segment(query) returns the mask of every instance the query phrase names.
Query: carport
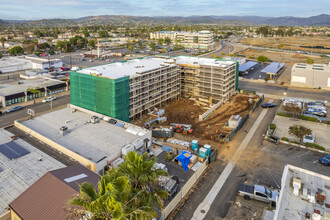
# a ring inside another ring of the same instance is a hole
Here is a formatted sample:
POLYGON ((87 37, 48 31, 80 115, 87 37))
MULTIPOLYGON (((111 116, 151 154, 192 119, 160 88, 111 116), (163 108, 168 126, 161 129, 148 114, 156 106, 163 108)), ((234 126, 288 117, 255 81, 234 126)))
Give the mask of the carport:
POLYGON ((285 65, 284 63, 273 62, 267 66, 262 70, 260 71, 267 74, 269 74, 270 81, 271 79, 272 81, 273 77, 276 77, 277 76, 279 71, 282 70, 285 65))

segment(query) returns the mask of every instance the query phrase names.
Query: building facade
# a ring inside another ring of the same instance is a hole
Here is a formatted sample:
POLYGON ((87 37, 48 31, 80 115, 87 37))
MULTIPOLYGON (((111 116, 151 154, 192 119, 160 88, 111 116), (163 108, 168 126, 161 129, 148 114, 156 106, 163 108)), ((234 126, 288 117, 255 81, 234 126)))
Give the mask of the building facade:
POLYGON ((70 79, 71 99, 72 104, 128 122, 130 120, 140 116, 155 107, 160 107, 168 102, 177 98, 181 95, 185 97, 192 97, 204 99, 212 99, 214 103, 223 100, 227 100, 234 94, 237 87, 238 61, 222 61, 215 59, 179 56, 174 58, 149 58, 130 60, 126 62, 115 63, 83 69, 71 73, 70 79))
POLYGON ((328 64, 311 64, 313 65, 302 63, 297 63, 293 65, 291 72, 291 85, 304 87, 315 88, 319 88, 330 89, 330 63, 328 64))
POLYGON ((155 40, 169 38, 173 41, 179 43, 185 47, 188 48, 210 49, 214 48, 214 35, 212 32, 208 31, 193 32, 173 31, 160 31, 158 32, 150 33, 150 39, 157 39, 155 40))

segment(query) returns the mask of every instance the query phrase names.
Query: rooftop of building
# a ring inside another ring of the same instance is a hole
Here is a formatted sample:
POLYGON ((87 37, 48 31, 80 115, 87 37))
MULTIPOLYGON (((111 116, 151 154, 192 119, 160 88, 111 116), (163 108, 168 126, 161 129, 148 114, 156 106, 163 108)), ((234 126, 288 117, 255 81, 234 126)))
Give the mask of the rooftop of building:
POLYGON ((77 71, 78 73, 89 74, 93 75, 96 74, 102 74, 101 77, 107 77, 112 79, 116 79, 121 78, 126 76, 133 77, 137 76, 141 73, 150 71, 159 68, 166 66, 175 66, 175 63, 178 64, 197 65, 195 66, 205 65, 216 66, 226 68, 235 63, 236 62, 230 61, 220 61, 216 59, 209 58, 205 58, 182 56, 179 56, 171 58, 169 57, 159 58, 153 57, 149 57, 142 59, 136 59, 130 60, 126 62, 121 62, 108 64, 82 69, 77 71))
POLYGON ((296 69, 300 69, 313 70, 326 71, 330 71, 330 63, 328 64, 311 64, 301 63, 297 63, 293 65, 293 70, 294 68, 296 69))
POLYGON ((85 182, 89 182, 93 184, 95 188, 97 188, 97 184, 100 179, 99 175, 80 165, 76 165, 68 167, 48 172, 35 183, 8 205, 23 219, 65 219, 67 214, 64 209, 69 199, 74 195, 79 193, 79 185, 85 182))
POLYGON ((6 57, 1 59, 0 60, 0 69, 3 68, 14 66, 20 65, 24 65, 30 62, 28 60, 13 58, 15 57, 6 57))
POLYGON ((174 35, 174 33, 185 34, 211 34, 212 32, 207 30, 203 30, 203 31, 196 32, 182 31, 158 31, 154 33, 162 33, 169 34, 173 33, 174 35))
POLYGON ((21 122, 22 124, 45 137, 54 141, 64 147, 74 152, 95 163, 97 163, 105 158, 110 161, 121 155, 121 149, 126 145, 131 143, 148 132, 144 129, 131 124, 122 122, 123 128, 103 120, 101 120, 96 124, 91 123, 91 116, 100 114, 95 113, 89 114, 87 109, 83 112, 78 110, 72 113, 72 109, 69 107, 55 111, 21 122), (65 135, 61 134, 59 129, 63 126, 67 126, 67 131, 65 135))
POLYGON ((34 63, 38 63, 43 64, 41 63, 55 62, 59 62, 62 60, 60 59, 54 59, 52 58, 48 59, 48 57, 44 58, 35 56, 25 56, 21 57, 17 57, 20 59, 30 61, 34 63))
MULTIPOLYGON (((318 212, 322 216, 328 215, 330 218, 330 177, 323 175, 304 169, 290 165, 286 165, 283 172, 280 196, 277 204, 277 208, 275 212, 275 219, 302 219, 304 215, 304 217, 309 215, 311 219, 312 219, 313 214, 318 212), (293 185, 297 185, 297 189, 300 187, 295 196, 293 185), (323 200, 317 195, 324 195, 325 200, 322 202, 317 202, 323 200)), ((320 218, 313 218, 314 219, 322 219, 320 218)))
MULTIPOLYGON (((6 130, 0 129, 0 148, 7 148, 9 141, 10 145, 18 145, 22 148, 28 153, 13 159, 10 159, 2 153, 0 153, 0 216, 5 213, 7 205, 12 201, 30 186, 34 183, 48 171, 56 169, 66 167, 64 165, 21 139, 13 140, 15 141, 10 142, 10 137, 14 135, 6 130)), ((2 150, 1 150, 1 152, 7 152, 2 150)))
POLYGON ((39 77, 37 78, 30 79, 24 80, 20 80, 17 82, 1 83, 0 88, 0 96, 7 96, 11 95, 25 92, 30 88, 34 88, 38 87, 40 88, 53 86, 63 84, 64 82, 58 80, 39 77))

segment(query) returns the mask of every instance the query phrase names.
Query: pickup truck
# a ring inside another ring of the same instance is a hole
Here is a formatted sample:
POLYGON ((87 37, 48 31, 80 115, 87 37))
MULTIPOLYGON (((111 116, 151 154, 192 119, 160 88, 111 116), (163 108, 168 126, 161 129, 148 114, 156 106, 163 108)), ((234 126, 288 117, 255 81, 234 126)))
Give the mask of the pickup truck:
POLYGON ((260 185, 256 185, 252 186, 251 185, 241 184, 239 188, 239 192, 238 192, 241 197, 242 195, 244 199, 248 200, 253 199, 269 203, 276 204, 276 197, 278 197, 278 193, 269 189, 265 187, 260 185))

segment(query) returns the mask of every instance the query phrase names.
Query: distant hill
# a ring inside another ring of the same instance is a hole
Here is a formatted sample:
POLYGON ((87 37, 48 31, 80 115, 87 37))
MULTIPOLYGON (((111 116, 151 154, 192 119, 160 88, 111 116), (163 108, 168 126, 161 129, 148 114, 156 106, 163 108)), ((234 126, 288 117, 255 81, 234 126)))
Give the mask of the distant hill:
POLYGON ((26 25, 49 26, 59 26, 78 25, 76 24, 85 25, 117 24, 156 24, 154 23, 163 24, 206 24, 239 25, 272 25, 295 26, 323 26, 330 25, 330 15, 322 14, 321 15, 304 18, 292 17, 273 17, 251 16, 217 16, 213 15, 207 16, 200 16, 196 15, 187 17, 175 16, 158 16, 154 17, 140 16, 112 15, 91 16, 74 19, 47 19, 28 21, 23 20, 19 21, 19 20, 14 21, 10 20, 6 21, 0 20, 0 24, 15 24, 26 25))

